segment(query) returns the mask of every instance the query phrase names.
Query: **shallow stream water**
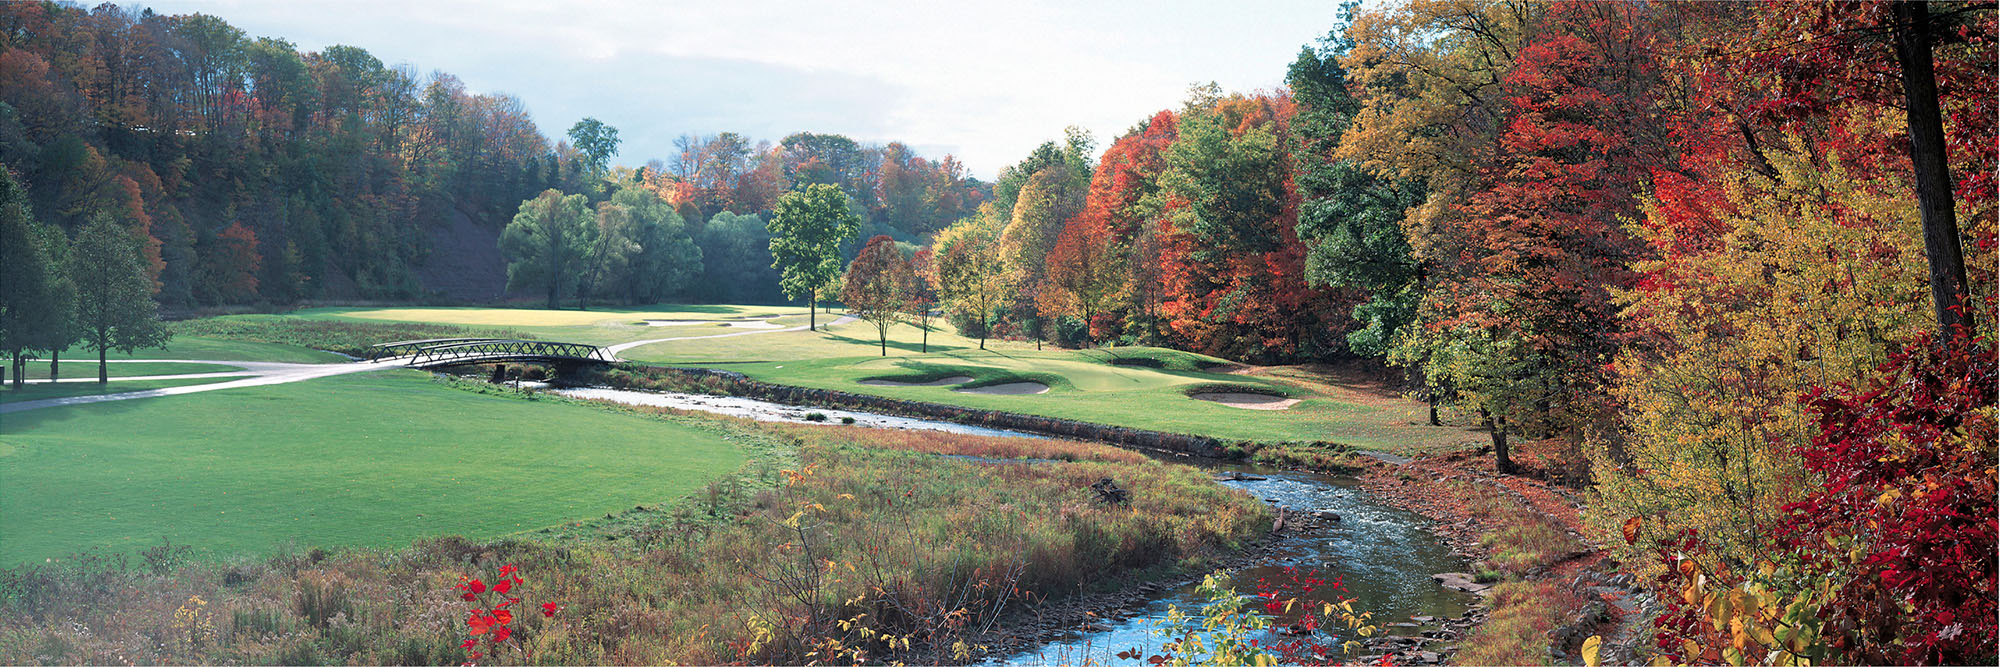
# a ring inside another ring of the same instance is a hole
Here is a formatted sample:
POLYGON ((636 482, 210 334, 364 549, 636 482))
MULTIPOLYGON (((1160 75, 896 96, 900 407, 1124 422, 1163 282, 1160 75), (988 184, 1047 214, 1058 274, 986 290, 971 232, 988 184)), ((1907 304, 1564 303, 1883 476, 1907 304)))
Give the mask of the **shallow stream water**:
MULTIPOLYGON (((1333 528, 1310 535, 1289 532, 1274 548, 1265 563, 1229 573, 1238 593, 1253 593, 1258 579, 1287 580, 1287 566, 1331 582, 1337 578, 1345 585, 1345 595, 1326 586, 1304 596, 1305 600, 1337 601, 1347 597, 1355 598, 1355 610, 1373 613, 1372 621, 1390 634, 1413 635, 1436 624, 1413 622, 1414 617, 1459 618, 1477 598, 1441 587, 1430 574, 1464 569, 1466 564, 1424 528, 1425 518, 1386 505, 1367 495, 1353 478, 1270 470, 1252 466, 1195 462, 1190 463, 1217 472, 1240 472, 1266 479, 1220 481, 1296 513, 1329 511, 1342 518, 1333 528)), ((1205 600, 1193 584, 1164 593, 1130 615, 1052 643, 987 663, 1003 665, 1069 664, 1144 664, 1114 658, 1117 652, 1137 648, 1149 656, 1165 641, 1154 633, 1172 605, 1187 613, 1195 613, 1205 600)), ((1274 618, 1273 628, 1295 622, 1295 618, 1274 618)), ((1281 637, 1268 635, 1260 639, 1267 642, 1281 637)))
MULTIPOLYGON (((1412 635, 1435 624, 1413 622, 1417 618, 1448 619, 1460 617, 1477 598, 1439 586, 1430 576, 1434 573, 1464 570, 1467 565, 1425 528, 1425 518, 1385 505, 1366 494, 1354 478, 1285 471, 1185 457, 1161 457, 1171 463, 1193 465, 1218 474, 1239 473, 1264 479, 1220 479, 1221 483, 1235 487, 1295 514, 1330 512, 1340 520, 1329 529, 1306 534, 1287 532, 1261 564, 1230 572, 1237 591, 1248 595, 1260 578, 1285 579, 1287 567, 1344 583, 1345 594, 1326 586, 1305 597, 1309 600, 1356 599, 1355 610, 1372 612, 1374 622, 1390 634, 1412 635)), ((590 387, 551 390, 564 396, 707 412, 767 421, 838 424, 843 417, 852 417, 856 426, 1017 437, 1044 437, 1039 435, 938 421, 825 408, 798 407, 747 398, 590 387), (816 412, 827 416, 827 422, 811 422, 805 415, 816 412)), ((1166 591, 1139 608, 1039 648, 988 661, 998 665, 1061 664, 1143 664, 1112 657, 1119 651, 1138 648, 1148 656, 1164 641, 1154 634, 1171 605, 1191 614, 1204 602, 1194 584, 1166 591)), ((1278 618, 1274 628, 1293 620, 1278 618)))

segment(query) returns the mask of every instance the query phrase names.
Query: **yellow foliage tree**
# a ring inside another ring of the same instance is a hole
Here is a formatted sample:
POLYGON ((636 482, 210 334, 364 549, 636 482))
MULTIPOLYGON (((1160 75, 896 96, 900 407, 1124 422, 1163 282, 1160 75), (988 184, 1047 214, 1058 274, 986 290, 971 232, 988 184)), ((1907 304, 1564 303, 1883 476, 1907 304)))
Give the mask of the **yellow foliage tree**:
MULTIPOLYGON (((1734 568, 1755 562, 1782 505, 1798 498, 1810 488, 1792 448, 1809 442, 1814 427, 1797 398, 1809 387, 1857 381, 1911 335, 1927 326, 1926 262, 1915 201, 1883 191, 1897 184, 1854 180, 1837 164, 1818 164, 1797 140, 1765 153, 1775 171, 1772 177, 1745 170, 1721 183, 1731 210, 1717 217, 1723 226, 1706 252, 1673 253, 1637 264, 1647 280, 1619 295, 1626 317, 1643 338, 1618 357, 1615 395, 1628 412, 1622 441, 1601 443, 1592 456, 1598 496, 1591 517, 1604 536, 1617 535, 1629 517, 1645 517, 1635 551, 1691 528, 1712 539, 1718 556, 1734 568)), ((1658 202, 1649 202, 1633 233, 1664 246, 1674 233, 1658 202)), ((1629 553, 1628 563, 1651 563, 1650 554, 1629 553)))

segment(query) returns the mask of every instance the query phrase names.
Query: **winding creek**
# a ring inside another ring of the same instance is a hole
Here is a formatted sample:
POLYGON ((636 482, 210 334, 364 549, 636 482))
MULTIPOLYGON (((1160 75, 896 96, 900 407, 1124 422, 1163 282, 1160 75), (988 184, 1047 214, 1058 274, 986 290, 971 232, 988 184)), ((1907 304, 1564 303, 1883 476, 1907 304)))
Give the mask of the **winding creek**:
MULTIPOLYGON (((1248 591, 1260 577, 1281 578, 1285 567, 1317 572, 1322 579, 1341 578, 1358 611, 1369 611, 1388 634, 1412 637, 1463 615, 1478 601, 1474 596, 1444 588, 1430 577, 1434 573, 1465 570, 1466 563, 1426 529, 1426 519, 1372 499, 1353 478, 1287 471, 1187 457, 1169 457, 1171 463, 1197 466, 1221 476, 1219 482, 1241 489, 1322 527, 1316 530, 1283 532, 1262 558, 1231 572, 1239 591, 1248 591)), ((1142 604, 1108 613, 1105 620, 1027 650, 1018 651, 988 663, 999 665, 1117 663, 1112 653, 1136 647, 1151 652, 1163 642, 1153 632, 1173 605, 1185 612, 1199 607, 1202 601, 1194 584, 1163 589, 1142 604)), ((767 421, 813 423, 806 415, 820 412, 833 424, 851 416, 857 426, 1019 437, 1044 437, 1039 435, 945 422, 825 408, 807 408, 737 397, 585 387, 550 390, 560 395, 638 405, 694 410, 767 421)), ((1307 598, 1338 601, 1337 593, 1323 588, 1307 598)), ((1287 623, 1280 617, 1273 627, 1287 623)))

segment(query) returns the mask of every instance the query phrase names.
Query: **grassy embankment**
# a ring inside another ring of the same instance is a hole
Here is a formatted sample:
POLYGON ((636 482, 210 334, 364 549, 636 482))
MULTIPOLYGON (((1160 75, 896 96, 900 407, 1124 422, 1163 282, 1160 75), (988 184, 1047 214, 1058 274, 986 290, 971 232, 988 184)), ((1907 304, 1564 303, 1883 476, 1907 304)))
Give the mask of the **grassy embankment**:
MULTIPOLYGON (((1420 460, 1405 467, 1372 470, 1367 484, 1371 490, 1397 504, 1439 520, 1441 528, 1458 538, 1461 549, 1476 558, 1475 573, 1480 580, 1493 582, 1490 615, 1461 644, 1455 661, 1465 665, 1541 664, 1547 660, 1551 632, 1581 610, 1590 600, 1571 586, 1571 579, 1596 563, 1592 547, 1575 536, 1582 526, 1573 502, 1542 482, 1494 474, 1489 458, 1457 455, 1420 460)), ((1524 443, 1523 450, 1534 451, 1533 443, 1524 443)))
MULTIPOLYGON (((529 613, 521 653, 496 656, 502 662, 633 663, 803 662, 861 649, 871 661, 946 655, 959 633, 988 619, 1013 590, 1044 596, 1077 589, 1129 569, 1203 567, 1269 520, 1261 503, 1214 483, 1200 472, 1098 445, 929 434, 886 434, 839 427, 768 427, 649 409, 658 427, 723 428, 749 446, 797 453, 790 463, 769 456, 664 511, 636 511, 487 543, 444 537, 393 550, 296 551, 265 559, 181 562, 168 550, 156 551, 142 569, 91 560, 22 567, 0 575, 0 662, 114 662, 440 663, 460 660, 463 605, 452 588, 461 574, 488 575, 502 562, 525 569, 528 605, 555 602, 564 610, 551 621, 529 613), (1086 487, 1102 476, 1137 490, 1131 507, 1104 506, 1086 487), (993 463, 941 457, 935 453, 1070 459, 1078 462, 993 463), (189 608, 200 623, 175 625, 176 612, 189 608), (883 637, 913 639, 908 650, 883 637)), ((541 510, 531 500, 494 494, 471 502, 478 512, 506 519, 541 510)), ((542 463, 517 461, 505 471, 479 478, 481 490, 505 490, 542 463)))

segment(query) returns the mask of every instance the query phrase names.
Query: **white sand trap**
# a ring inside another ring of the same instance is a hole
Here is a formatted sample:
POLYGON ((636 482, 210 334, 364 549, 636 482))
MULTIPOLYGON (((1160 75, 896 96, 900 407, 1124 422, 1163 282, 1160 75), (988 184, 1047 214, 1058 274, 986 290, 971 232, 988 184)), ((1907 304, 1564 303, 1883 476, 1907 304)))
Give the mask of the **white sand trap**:
POLYGON ((781 325, 765 320, 721 321, 711 320, 645 320, 645 325, 653 327, 707 325, 746 329, 771 329, 782 328, 781 325))
POLYGON ((952 391, 964 393, 999 395, 1023 395, 1040 394, 1048 392, 1050 388, 1046 385, 1038 382, 1013 382, 980 387, 952 389, 952 391))
POLYGON ((969 376, 955 375, 925 382, 909 382, 881 379, 870 379, 860 380, 859 384, 871 386, 906 387, 935 387, 962 384, 974 380, 969 376))
POLYGON ((1283 410, 1288 409, 1300 402, 1300 399, 1271 395, 1242 392, 1204 392, 1189 395, 1194 399, 1215 402, 1231 407, 1259 410, 1283 410))

